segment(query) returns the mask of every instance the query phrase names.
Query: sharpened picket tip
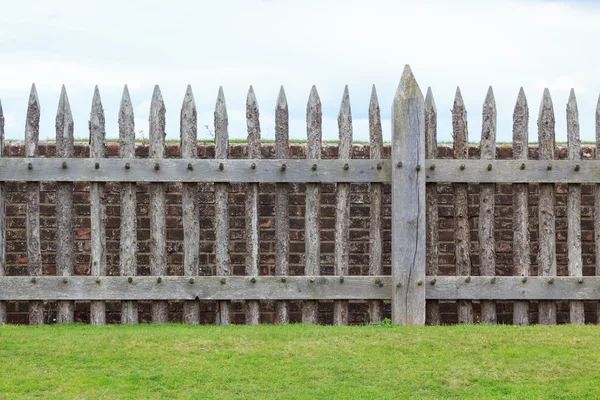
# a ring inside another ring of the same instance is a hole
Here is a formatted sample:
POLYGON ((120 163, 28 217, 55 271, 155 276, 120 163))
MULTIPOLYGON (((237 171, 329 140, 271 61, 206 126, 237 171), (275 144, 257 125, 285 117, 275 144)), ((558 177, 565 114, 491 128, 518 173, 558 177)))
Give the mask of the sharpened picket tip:
POLYGON ((431 87, 428 87, 426 94, 425 101, 424 105, 426 110, 436 109, 436 106, 431 87))

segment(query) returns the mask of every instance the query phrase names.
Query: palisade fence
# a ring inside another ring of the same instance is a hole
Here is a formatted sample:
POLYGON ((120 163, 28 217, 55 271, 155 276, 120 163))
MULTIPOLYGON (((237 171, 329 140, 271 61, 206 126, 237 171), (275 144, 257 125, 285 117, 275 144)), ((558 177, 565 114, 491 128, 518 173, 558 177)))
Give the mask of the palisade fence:
MULTIPOLYGON (((215 112, 215 159, 197 158, 197 115, 191 87, 186 91, 181 112, 180 159, 165 158, 165 108, 159 88, 155 87, 150 110, 149 159, 136 158, 133 108, 125 86, 119 113, 119 158, 105 157, 105 117, 97 87, 94 93, 91 112, 89 158, 74 158, 73 123, 66 91, 63 86, 56 121, 56 158, 38 158, 40 106, 34 85, 29 98, 25 134, 25 157, 0 157, 0 322, 6 322, 6 301, 28 301, 30 324, 43 324, 44 301, 57 301, 57 322, 74 321, 74 301, 89 301, 91 324, 106 324, 106 301, 121 301, 121 323, 138 323, 138 301, 151 301, 152 322, 163 323, 169 321, 169 301, 183 301, 183 322, 200 324, 200 301, 216 301, 215 323, 231 324, 231 301, 243 301, 246 324, 260 323, 260 301, 275 301, 275 322, 289 322, 289 301, 301 301, 302 322, 318 323, 319 301, 333 300, 333 323, 348 324, 348 300, 367 301, 371 322, 382 321, 384 301, 391 301, 391 320, 398 325, 440 324, 440 302, 456 301, 459 323, 474 323, 473 301, 480 302, 481 322, 496 323, 496 301, 513 301, 514 324, 529 324, 529 301, 537 301, 540 324, 556 324, 556 301, 569 301, 571 323, 585 323, 583 300, 600 300, 600 277, 583 276, 581 238, 581 184, 594 184, 596 255, 600 254, 600 161, 581 160, 577 105, 572 91, 567 106, 568 160, 555 160, 554 112, 549 92, 545 90, 539 112, 539 160, 528 160, 528 105, 522 89, 514 109, 513 160, 496 160, 496 108, 491 87, 484 102, 480 160, 469 160, 466 111, 458 89, 453 110, 454 159, 437 159, 436 110, 431 89, 424 98, 410 69, 406 65, 392 105, 392 159, 384 159, 379 108, 374 87, 369 108, 371 159, 352 159, 352 122, 349 95, 345 89, 338 119, 340 140, 337 160, 321 159, 321 104, 315 86, 310 93, 307 108, 306 160, 289 159, 287 101, 282 87, 277 100, 275 118, 275 159, 262 159, 258 105, 251 86, 247 98, 248 160, 228 159, 228 118, 223 90, 219 90, 215 112), (27 276, 6 276, 5 182, 26 182, 26 212, 27 276), (370 184, 369 247, 369 276, 350 275, 350 184, 358 182, 370 184), (514 276, 497 276, 494 232, 495 184, 513 184, 514 276), (73 184, 89 181, 91 231, 90 276, 74 275, 75 259, 73 201, 73 184), (453 184, 456 276, 438 275, 438 183, 453 184), (181 182, 181 207, 183 231, 183 276, 167 275, 166 183, 181 182), (275 276, 260 275, 259 183, 275 183, 275 276), (56 182, 56 276, 43 275, 40 233, 40 182, 56 182), (289 274, 289 187, 295 183, 305 184, 304 276, 289 274), (199 183, 214 182, 215 276, 200 276, 199 183), (230 255, 229 183, 245 183, 245 276, 233 276, 230 255), (321 275, 320 205, 322 184, 335 184, 334 275, 321 275), (106 214, 105 187, 106 182, 118 182, 120 195, 119 276, 107 276, 106 214), (137 251, 136 184, 149 182, 150 254, 150 276, 138 276, 137 251), (568 184, 568 276, 557 276, 555 217, 555 187, 556 183, 568 184), (472 277, 467 184, 480 183, 478 230, 480 274, 472 277), (391 182, 392 205, 391 220, 391 276, 383 274, 382 204, 383 184, 391 182), (537 276, 532 276, 528 190, 529 184, 539 184, 537 276)), ((600 257, 596 257, 595 276, 600 273, 600 257)), ((0 106, 0 133, 4 136, 0 106)))

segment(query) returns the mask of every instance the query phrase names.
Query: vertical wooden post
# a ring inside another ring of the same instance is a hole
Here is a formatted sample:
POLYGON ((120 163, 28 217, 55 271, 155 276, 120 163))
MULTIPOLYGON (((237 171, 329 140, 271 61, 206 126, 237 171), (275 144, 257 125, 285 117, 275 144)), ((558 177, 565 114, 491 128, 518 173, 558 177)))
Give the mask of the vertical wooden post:
MULTIPOLYGON (((431 276, 435 276, 439 274, 439 263, 438 246, 439 228, 437 192, 437 183, 427 183, 426 189, 426 275, 431 276)), ((437 156, 437 110, 431 88, 428 88, 425 100, 424 110, 425 116, 425 158, 434 160, 437 156)), ((426 320, 429 325, 440 325, 441 319, 438 300, 428 300, 426 306, 426 320)))
MULTIPOLYGON (((6 267, 6 236, 5 227, 6 229, 5 220, 5 191, 4 182, 0 182, 0 276, 4 276, 6 273, 5 269, 6 267)), ((1 100, 0 103, 0 159, 4 154, 4 118, 1 100)), ((0 325, 6 323, 6 302, 0 300, 0 325)))
MULTIPOLYGON (((567 209, 568 231, 567 239, 568 245, 568 272, 570 276, 583 276, 582 262, 581 233, 581 185, 569 183, 568 186, 568 200, 567 209)), ((578 111, 574 90, 571 89, 566 111, 569 160, 581 161, 581 153, 578 111)), ((585 324, 584 306, 583 301, 570 301, 570 322, 573 324, 585 324)))
MULTIPOLYGON (((259 183, 247 183, 245 209, 246 217, 246 266, 245 271, 247 276, 259 276, 259 217, 258 213, 259 191, 259 183)), ((257 101, 252 86, 250 86, 247 97, 246 106, 246 114, 248 137, 248 159, 261 159, 260 129, 259 114, 257 101)), ((250 300, 245 303, 246 324, 255 325, 260 323, 260 312, 259 301, 254 300, 250 300)), ((249 167, 251 174, 254 169, 252 162, 249 167)))
MULTIPOLYGON (((56 274, 60 276, 71 276, 74 270, 75 256, 73 228, 73 182, 57 182, 56 211, 56 274)), ((74 133, 74 125, 66 90, 63 84, 56 117, 56 149, 57 157, 62 158, 73 157, 74 151, 73 137, 74 133)), ((74 321, 74 301, 58 301, 57 323, 69 323, 74 321)), ((63 168, 69 166, 63 163, 63 168)))
MULTIPOLYGON (((380 275, 383 273, 382 260, 382 183, 370 183, 370 210, 369 253, 369 275, 380 275)), ((382 129, 379 104, 375 86, 373 84, 368 112, 369 116, 370 152, 370 158, 376 160, 381 159, 383 148, 382 129)), ((369 304, 370 323, 380 323, 382 320, 382 300, 371 300, 369 304)))
MULTIPOLYGON (((595 258, 595 276, 600 276, 600 183, 597 183, 594 188, 595 205, 594 210, 595 258)), ((596 141, 595 156, 596 160, 600 160, 600 97, 599 95, 595 115, 595 133, 596 141)), ((596 302, 597 308, 596 317, 597 315, 597 323, 600 324, 600 302, 596 302)))
MULTIPOLYGON (((27 182, 27 214, 26 223, 28 266, 28 271, 31 276, 42 276, 41 248, 40 245, 39 190, 39 182, 27 182)), ((37 157, 38 152, 40 110, 40 105, 35 85, 33 83, 30 93, 27 112, 25 132, 25 157, 37 157)), ((43 301, 29 301, 29 324, 34 325, 43 324, 43 301)))
MULTIPOLYGON (((227 276, 231 275, 229 248, 229 220, 228 183, 215 182, 214 186, 215 204, 215 242, 216 274, 219 276, 227 276)), ((224 94, 221 86, 219 90, 214 113, 215 145, 215 159, 228 159, 228 118, 224 94)), ((226 325, 231 323, 230 312, 230 301, 218 301, 215 321, 217 325, 226 325)))
MULTIPOLYGON (((107 252, 106 245, 106 205, 104 199, 104 192, 105 184, 102 182, 92 182, 90 187, 91 227, 91 266, 90 264, 91 275, 99 277, 106 275, 107 252)), ((94 92, 89 124, 90 136, 90 157, 98 159, 105 157, 105 118, 98 87, 96 86, 94 92)), ((106 324, 105 301, 92 301, 90 304, 90 321, 92 325, 102 325, 106 324)))
MULTIPOLYGON (((320 271, 320 193, 321 191, 320 184, 312 183, 306 183, 305 235, 305 275, 310 276, 314 276, 319 275, 320 271)), ((309 160, 313 159, 317 160, 321 158, 322 126, 322 108, 319 96, 316 87, 313 86, 310 93, 307 108, 307 136, 308 140, 306 148, 306 155, 309 160)), ((318 301, 309 300, 303 302, 302 313, 302 322, 315 325, 318 321, 318 301)))
MULTIPOLYGON (((199 224, 198 193, 199 187, 197 183, 182 183, 182 213, 184 241, 184 257, 183 261, 184 275, 189 276, 198 276, 199 268, 200 232, 199 224)), ((180 115, 180 137, 181 149, 180 154, 182 159, 193 159, 197 158, 197 114, 195 102, 191 86, 188 85, 184 98, 180 115)), ((183 322, 196 325, 200 323, 200 300, 189 300, 184 302, 183 307, 183 322)))
MULTIPOLYGON (((335 243, 334 266, 334 273, 342 277, 349 274, 349 237, 350 215, 350 183, 345 182, 341 182, 336 185, 336 217, 334 239, 335 243)), ((352 159, 352 116, 348 89, 347 85, 344 90, 343 96, 338 117, 339 140, 338 153, 338 158, 344 160, 352 159)), ((335 300, 333 320, 335 325, 348 325, 348 300, 335 300)))
MULTIPOLYGON (((137 207, 136 186, 136 182, 126 182, 120 184, 120 210, 121 214, 120 231, 120 275, 134 277, 137 273, 137 218, 136 211, 137 207)), ((135 158, 135 140, 134 117, 132 104, 127 86, 125 84, 121 100, 118 120, 119 128, 119 154, 120 158, 135 158)), ((121 323, 126 324, 138 323, 138 306, 137 301, 122 301, 121 323)), ((124 173, 128 172, 128 164, 124 160, 124 173)))
MULTIPOLYGON (((149 189, 150 193, 149 215, 150 217, 150 237, 151 241, 150 250, 150 271, 152 276, 161 276, 167 274, 166 256, 166 188, 164 183, 150 183, 149 189)), ((160 160, 164 158, 165 154, 165 117, 166 111, 163 99, 158 85, 156 85, 153 93, 150 110, 149 129, 149 158, 156 159, 155 170, 160 170, 160 160)), ((152 304, 152 321, 155 323, 168 323, 168 301, 154 301, 152 304)))
MULTIPOLYGON (((530 266, 530 240, 528 214, 528 184, 524 183, 513 184, 513 228, 514 232, 513 239, 513 257, 515 268, 515 274, 525 277, 529 276, 530 266)), ((518 160, 527 160, 528 156, 528 135, 529 111, 526 97, 522 87, 521 88, 514 108, 513 119, 513 159, 518 160)), ((513 312, 513 323, 516 325, 527 325, 529 322, 529 303, 526 301, 515 301, 513 312)))
MULTIPOLYGON (((275 257, 275 274, 281 276, 289 275, 289 185, 286 183, 277 183, 275 191, 275 238, 276 242, 275 257)), ((289 146, 289 115, 287 101, 283 86, 282 86, 279 93, 276 104, 275 117, 275 138, 276 142, 275 149, 277 159, 284 160, 288 158, 289 146)), ((287 301, 277 301, 275 321, 280 324, 289 322, 289 310, 287 301)), ((282 164, 282 175, 286 172, 282 164)))
POLYGON ((406 65, 393 102, 391 118, 392 122, 392 261, 392 320, 394 324, 425 325, 425 259, 426 247, 425 216, 426 202, 424 165, 425 161, 425 139, 424 100, 420 89, 409 66, 406 65))
MULTIPOLYGON (((487 276, 495 276, 495 255, 496 257, 494 227, 495 215, 495 184, 491 183, 482 183, 480 186, 480 207, 478 231, 480 252, 480 275, 487 276)), ((491 160, 495 159, 496 145, 496 106, 492 87, 490 86, 484 102, 482 114, 481 160, 491 160)), ((495 301, 481 300, 481 321, 485 323, 495 324, 497 320, 495 301)))
MULTIPOLYGON (((468 212, 468 185, 465 183, 453 183, 454 195, 455 238, 456 272, 456 276, 467 276, 471 275, 470 243, 470 232, 468 212)), ((452 114, 454 155, 454 159, 468 159, 468 153, 469 149, 468 140, 467 114, 460 90, 457 86, 452 114)), ((458 323, 473 323, 473 310, 471 301, 458 299, 458 323)))
MULTIPOLYGON (((539 239, 538 272, 538 276, 556 276, 557 269, 556 265, 555 222, 555 184, 551 183, 541 183, 539 186, 539 239)), ((555 120, 552 101, 549 90, 545 88, 540 107, 538 121, 539 160, 554 160, 555 135, 555 120)), ((539 323, 547 325, 556 323, 556 303, 553 301, 539 301, 539 323)))

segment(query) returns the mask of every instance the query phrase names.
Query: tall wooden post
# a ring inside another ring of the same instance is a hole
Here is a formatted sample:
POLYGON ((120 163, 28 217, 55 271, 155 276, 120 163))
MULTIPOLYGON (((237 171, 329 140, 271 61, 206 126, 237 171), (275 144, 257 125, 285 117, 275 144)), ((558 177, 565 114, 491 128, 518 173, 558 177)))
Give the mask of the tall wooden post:
POLYGON ((392 181, 392 318, 393 324, 425 325, 425 273, 426 249, 425 214, 426 202, 424 165, 425 161, 424 98, 409 66, 406 65, 393 102, 391 118, 392 122, 392 162, 393 166, 392 181))
MULTIPOLYGON (((5 191, 4 182, 0 182, 0 276, 4 276, 6 272, 5 270, 6 256, 6 244, 5 221, 5 191)), ((4 118, 1 101, 0 104, 0 157, 4 156, 4 118)), ((0 301, 0 325, 6 323, 6 304, 4 301, 0 301)))

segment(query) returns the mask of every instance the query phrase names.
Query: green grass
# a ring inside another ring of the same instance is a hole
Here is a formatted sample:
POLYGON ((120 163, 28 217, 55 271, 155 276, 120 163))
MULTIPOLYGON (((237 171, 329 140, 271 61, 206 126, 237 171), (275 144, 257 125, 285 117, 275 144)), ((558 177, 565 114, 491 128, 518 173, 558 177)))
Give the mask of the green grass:
POLYGON ((534 326, 530 327, 496 326, 397 327, 381 326, 335 327, 297 325, 277 326, 219 326, 152 325, 96 327, 85 325, 26 327, 28 326, 0 326, 0 399, 40 398, 115 399, 187 398, 268 399, 276 398, 317 399, 488 398, 598 398, 600 383, 600 326, 534 326))

